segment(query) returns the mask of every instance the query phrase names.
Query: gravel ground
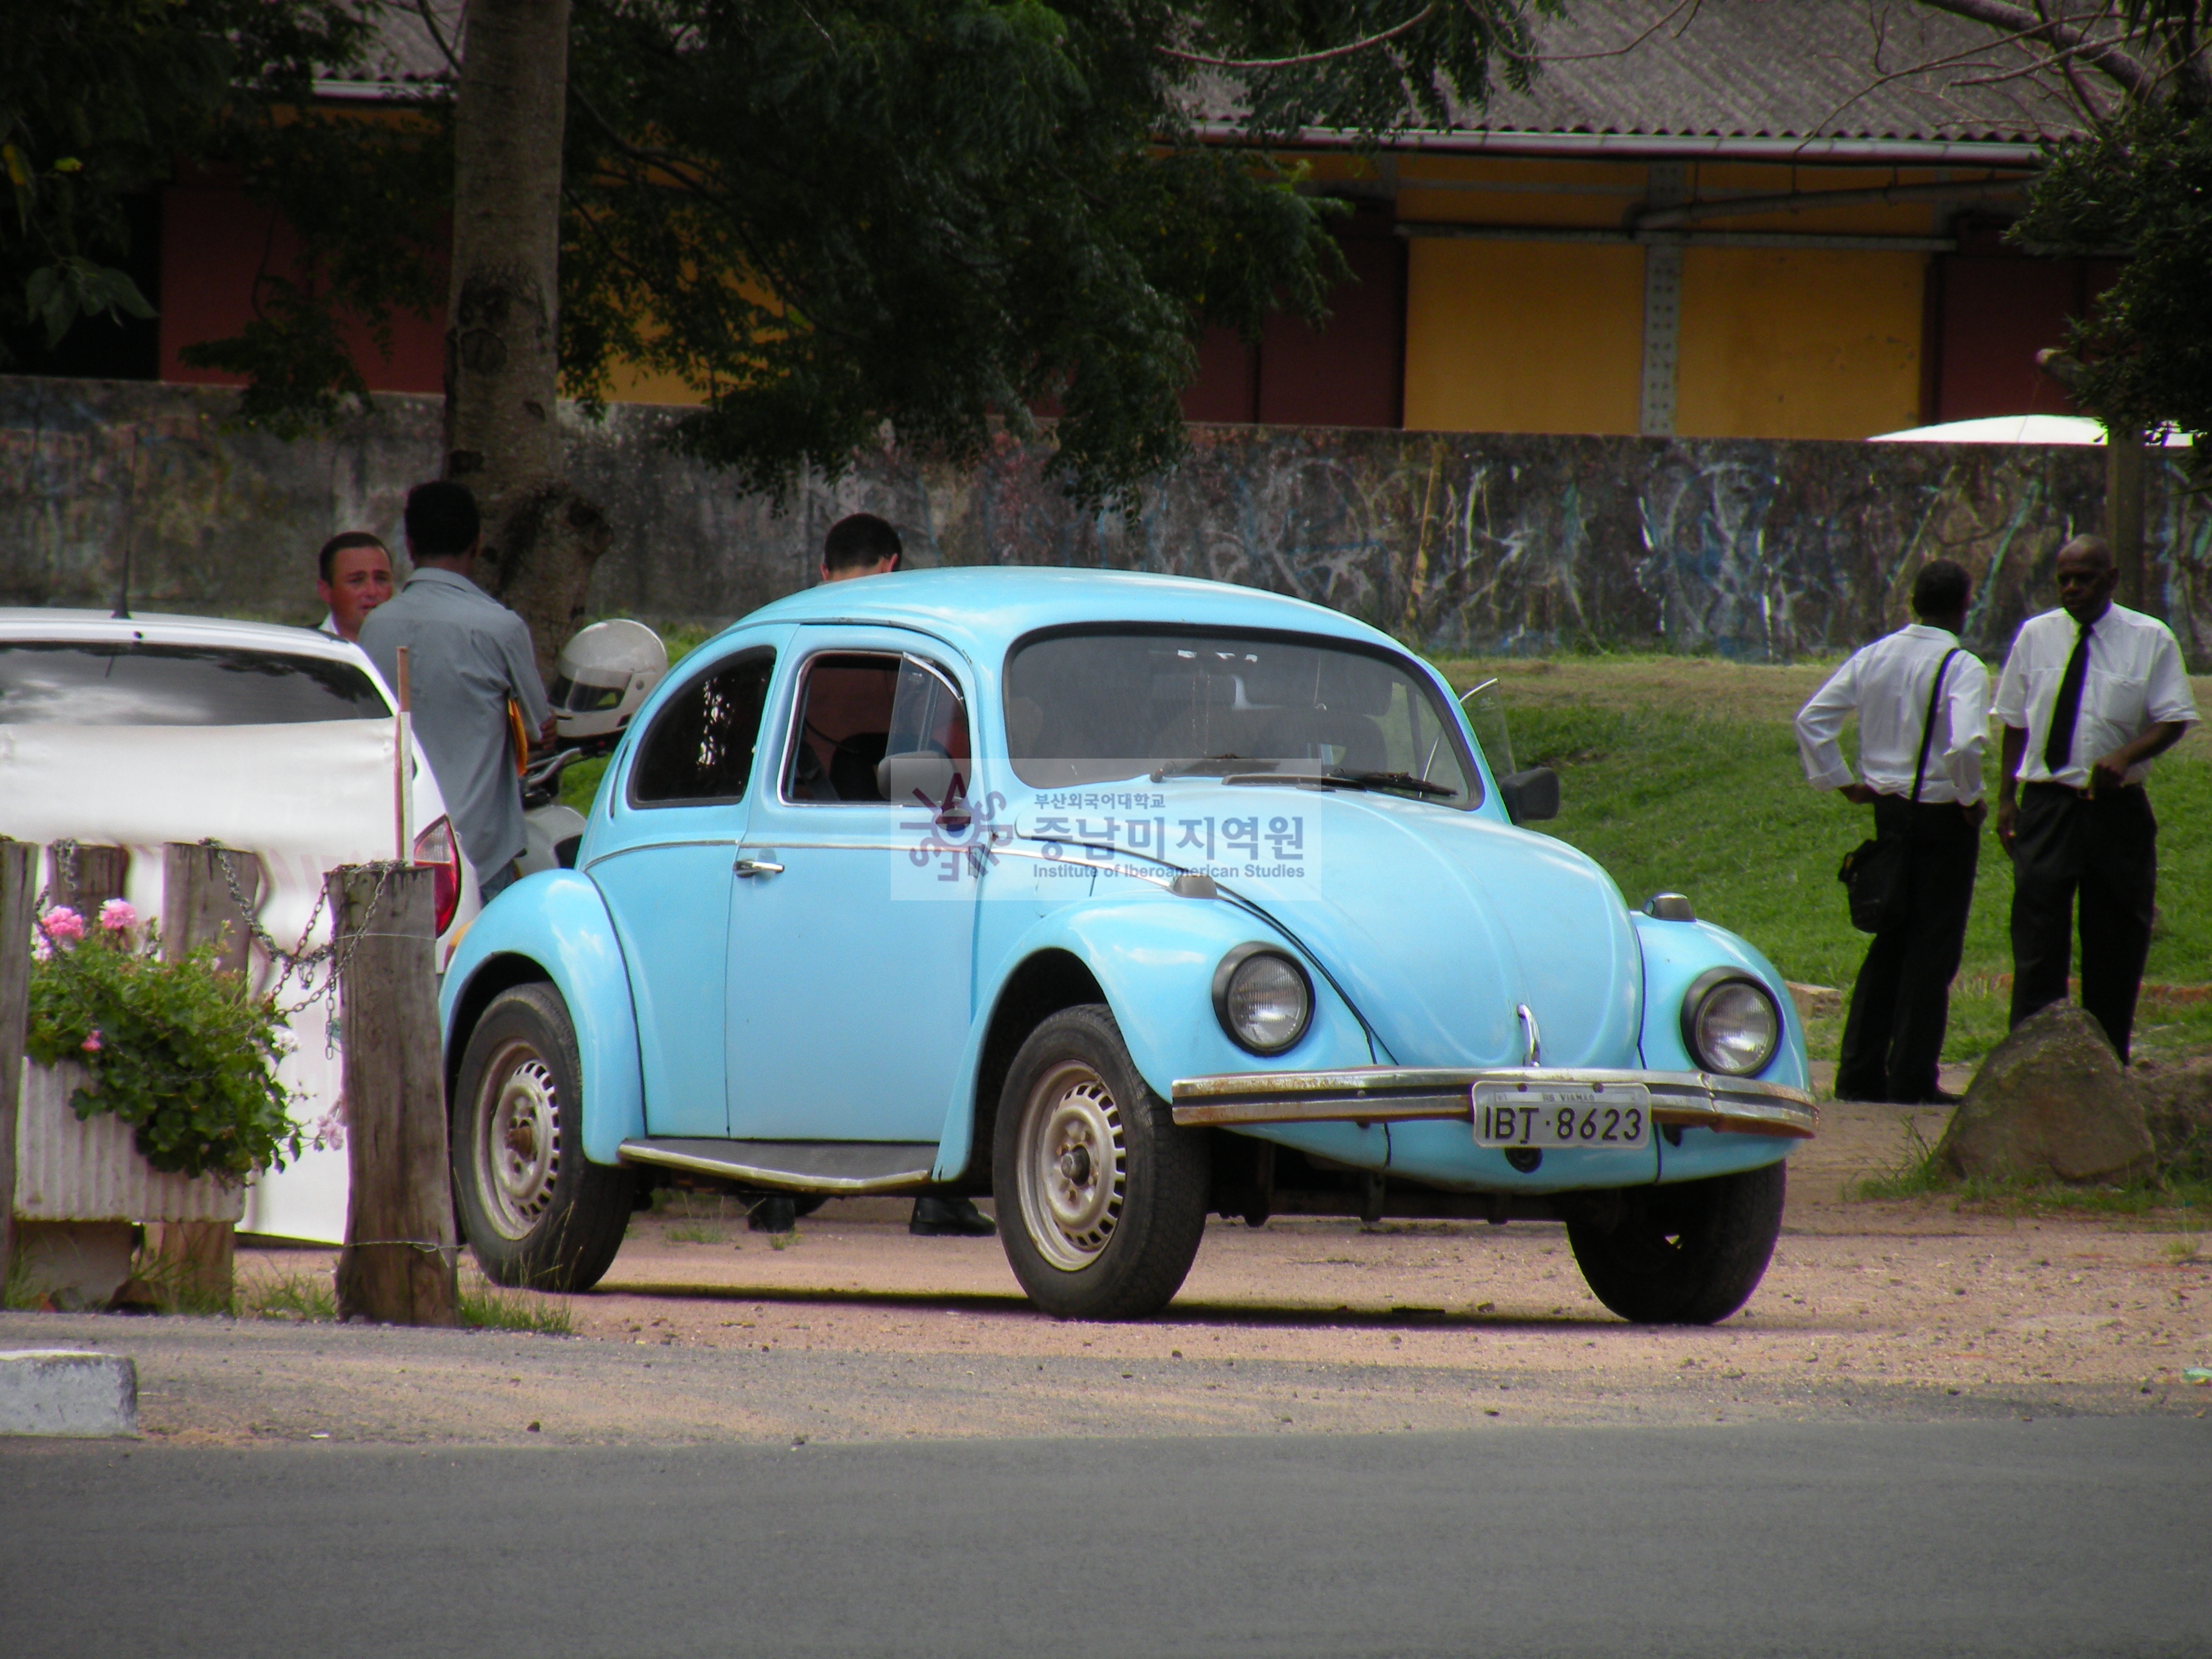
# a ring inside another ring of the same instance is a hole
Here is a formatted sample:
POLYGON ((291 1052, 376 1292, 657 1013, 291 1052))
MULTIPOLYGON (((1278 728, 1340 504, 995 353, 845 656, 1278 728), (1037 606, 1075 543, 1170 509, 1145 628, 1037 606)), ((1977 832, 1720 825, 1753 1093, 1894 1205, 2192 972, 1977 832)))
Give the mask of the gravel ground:
MULTIPOLYGON (((1628 1327, 1589 1296, 1558 1225, 1276 1221, 1260 1230, 1215 1222, 1182 1293, 1161 1318, 1118 1327, 1055 1322, 1027 1307, 994 1240, 909 1238, 902 1203, 833 1201, 782 1246, 696 1200, 697 1213, 642 1215, 600 1289, 568 1300, 575 1336, 385 1329, 297 1322, 0 1314, 0 1347, 90 1344, 137 1358, 145 1431, 175 1443, 241 1443, 323 1436, 351 1442, 466 1443, 848 1440, 1001 1435, 1425 1431, 1495 1422, 1639 1422, 2205 1412, 2212 1392, 2183 1384, 2183 1367, 2212 1365, 2212 1249, 2165 1223, 1960 1214, 1949 1201, 1844 1202, 1846 1182, 1897 1161, 1908 1115, 1929 1141, 1942 1130, 1941 1110, 1828 1107, 1820 1138, 1793 1160, 1791 1202, 1772 1267, 1744 1312, 1711 1330, 1628 1327)), ((332 1251, 242 1249, 241 1287, 329 1273, 332 1251)))

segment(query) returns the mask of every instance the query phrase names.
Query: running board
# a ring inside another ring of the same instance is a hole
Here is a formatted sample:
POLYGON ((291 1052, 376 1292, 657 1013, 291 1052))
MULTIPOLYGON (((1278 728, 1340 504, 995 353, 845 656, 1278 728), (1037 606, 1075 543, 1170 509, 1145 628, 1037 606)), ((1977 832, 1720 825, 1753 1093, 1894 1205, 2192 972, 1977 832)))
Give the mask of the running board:
POLYGON ((763 1188, 826 1194, 860 1194, 913 1190, 930 1185, 939 1147, 934 1144, 645 1138, 625 1140, 619 1149, 623 1162, 670 1168, 763 1188))

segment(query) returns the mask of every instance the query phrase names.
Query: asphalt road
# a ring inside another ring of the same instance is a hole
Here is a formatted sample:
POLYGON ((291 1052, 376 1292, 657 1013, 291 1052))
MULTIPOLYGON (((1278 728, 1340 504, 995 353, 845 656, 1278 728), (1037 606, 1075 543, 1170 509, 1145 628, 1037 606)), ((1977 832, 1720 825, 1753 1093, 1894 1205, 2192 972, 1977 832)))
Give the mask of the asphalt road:
POLYGON ((1381 1437, 990 1440, 776 1448, 372 1448, 308 1443, 241 1449, 0 1442, 0 1652, 13 1659, 96 1655, 347 1656, 971 1655, 2193 1655, 2212 1650, 2212 1425, 2191 1417, 2014 1421, 1546 1428, 1381 1437))

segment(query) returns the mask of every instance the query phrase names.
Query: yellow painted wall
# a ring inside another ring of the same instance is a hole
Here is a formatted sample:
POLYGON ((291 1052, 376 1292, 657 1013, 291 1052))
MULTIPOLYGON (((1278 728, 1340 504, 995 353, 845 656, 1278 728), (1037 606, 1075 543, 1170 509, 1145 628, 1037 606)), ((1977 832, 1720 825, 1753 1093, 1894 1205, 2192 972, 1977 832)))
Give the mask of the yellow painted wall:
POLYGON ((1632 434, 1637 431, 1640 387, 1643 265, 1641 249, 1627 246, 1413 239, 1409 249, 1404 422, 1413 429, 1632 434))
POLYGON ((1855 440, 1918 422, 1925 254, 1881 252, 1692 247, 1683 252, 1676 429, 1680 435, 1855 440))

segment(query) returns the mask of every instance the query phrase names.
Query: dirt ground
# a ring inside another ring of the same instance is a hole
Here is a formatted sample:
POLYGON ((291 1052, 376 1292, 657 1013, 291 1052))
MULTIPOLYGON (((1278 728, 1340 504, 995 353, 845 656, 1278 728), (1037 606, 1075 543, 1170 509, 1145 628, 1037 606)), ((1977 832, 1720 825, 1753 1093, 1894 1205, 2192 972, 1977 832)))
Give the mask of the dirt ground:
MULTIPOLYGON (((1846 1183, 1899 1163, 1908 1121, 1930 1142, 1942 1129, 1942 1109, 1831 1105, 1820 1135, 1794 1159, 1785 1229, 1769 1273, 1743 1313, 1711 1330, 1625 1325, 1588 1295, 1560 1226, 1302 1220, 1212 1224, 1184 1291, 1159 1319, 1120 1326, 1054 1322, 1023 1301, 996 1241, 910 1238, 903 1203, 833 1201, 785 1242, 747 1231, 734 1206, 641 1215, 603 1285, 568 1301, 576 1335, 404 1331, 293 1322, 0 1314, 0 1347, 96 1344, 138 1358, 146 1432, 171 1442, 244 1443, 312 1437, 404 1443, 853 1440, 986 1434, 1298 1432, 1462 1427, 1492 1420, 1585 1422, 2209 1411, 2212 1390, 2185 1383, 2183 1369, 2212 1365, 2212 1247, 2164 1221, 1961 1212, 1951 1201, 1847 1202, 1846 1183)), ((241 1288, 331 1270, 329 1250, 242 1249, 241 1288)))

